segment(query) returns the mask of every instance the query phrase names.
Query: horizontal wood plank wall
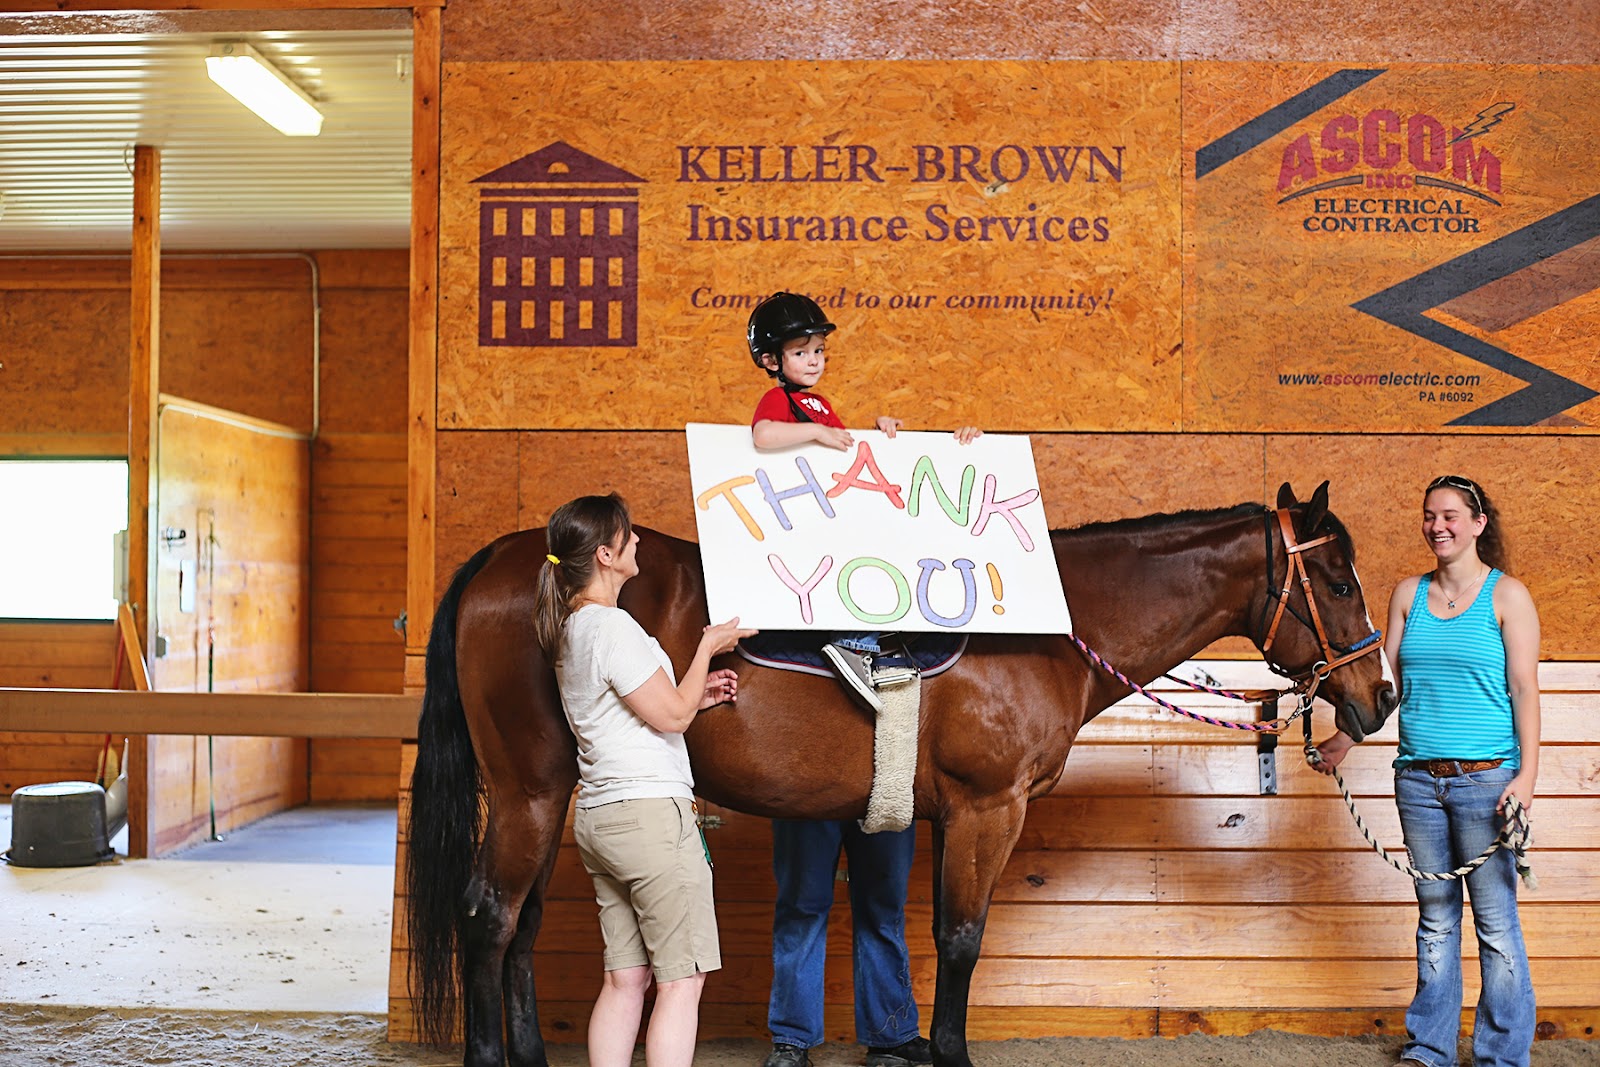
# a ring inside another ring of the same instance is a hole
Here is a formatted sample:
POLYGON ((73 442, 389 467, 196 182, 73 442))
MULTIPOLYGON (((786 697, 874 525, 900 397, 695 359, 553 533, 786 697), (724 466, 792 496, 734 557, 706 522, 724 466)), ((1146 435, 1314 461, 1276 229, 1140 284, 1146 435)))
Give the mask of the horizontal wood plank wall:
MULTIPOLYGON (((58 623, 0 622, 0 686, 43 688, 110 688, 117 643, 114 623, 58 623)), ((93 780, 104 739, 82 734, 46 734, 0 731, 0 795, 8 796, 23 785, 69 780, 93 780)))
MULTIPOLYGON (((309 678, 308 657, 310 457, 307 437, 284 427, 163 396, 158 415, 156 611, 152 626, 152 688, 183 691, 305 691, 309 678)), ((213 829, 220 833, 306 801, 306 741, 281 738, 154 736, 150 737, 151 855, 155 857, 198 841, 213 829)))
MULTIPOLYGON (((312 451, 311 689, 320 692, 401 692, 405 643, 393 624, 405 607, 406 483, 407 260, 405 251, 328 253, 318 257, 322 267, 322 425, 312 451)), ((313 802, 393 802, 400 745, 395 740, 317 739, 310 741, 310 797, 313 802)))
MULTIPOLYGON (((1242 1033, 1270 1025, 1318 1034, 1400 1032, 1413 985, 1415 908, 1409 881, 1371 854, 1330 782, 1306 768, 1296 743, 1285 743, 1278 753, 1279 796, 1259 796, 1255 741, 1164 713, 1142 698, 1129 698, 1085 728, 1055 792, 1035 802, 996 894, 973 987, 971 1035, 986 1038, 1059 1034, 1131 1036, 1193 1032, 1242 1033)), ((1600 916, 1600 890, 1591 875, 1600 824, 1600 749, 1587 725, 1600 705, 1600 663, 1544 664, 1546 739, 1533 862, 1542 887, 1522 897, 1523 921, 1540 1008, 1540 1037, 1588 1037, 1600 1019, 1592 995, 1600 976, 1589 931, 1600 916)), ((706 982, 701 1036, 764 1037, 774 888, 767 821, 711 806, 721 824, 710 831, 724 969, 706 982)), ((552 1040, 582 1040, 601 969, 601 944, 591 887, 572 842, 570 815, 536 953, 544 1031, 552 1040)), ((1364 818, 1386 848, 1402 852, 1389 767, 1396 746, 1393 723, 1347 758, 1344 773, 1364 818)), ((923 825, 909 894, 908 931, 916 995, 926 1020, 934 982, 930 843, 923 825)), ((853 1041, 848 897, 841 883, 830 925, 825 1022, 830 1040, 853 1041)), ((415 1035, 404 969, 408 960, 401 898, 397 903, 391 995, 392 1036, 415 1035)), ((1272 679, 1258 664, 1212 661, 1206 668, 1228 686, 1265 685, 1272 679)), ((1180 701, 1217 716, 1250 717, 1210 697, 1180 701)), ((1476 946, 1468 935, 1465 1005, 1477 997, 1476 946)), ((402 787, 402 839, 410 791, 402 787)), ((414 761, 415 745, 406 744, 406 773, 414 761)))

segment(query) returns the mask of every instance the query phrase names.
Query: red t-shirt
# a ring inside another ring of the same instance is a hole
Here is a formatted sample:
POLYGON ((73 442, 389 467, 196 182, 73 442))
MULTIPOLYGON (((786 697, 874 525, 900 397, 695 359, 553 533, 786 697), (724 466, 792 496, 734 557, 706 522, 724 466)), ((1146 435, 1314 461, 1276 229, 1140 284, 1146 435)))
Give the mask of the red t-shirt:
MULTIPOLYGON (((799 422, 791 408, 782 387, 774 387, 760 399, 752 419, 752 425, 767 420, 785 423, 795 423, 799 422)), ((825 426, 844 429, 844 424, 826 399, 820 395, 801 391, 792 394, 797 404, 805 410, 813 422, 825 426)))

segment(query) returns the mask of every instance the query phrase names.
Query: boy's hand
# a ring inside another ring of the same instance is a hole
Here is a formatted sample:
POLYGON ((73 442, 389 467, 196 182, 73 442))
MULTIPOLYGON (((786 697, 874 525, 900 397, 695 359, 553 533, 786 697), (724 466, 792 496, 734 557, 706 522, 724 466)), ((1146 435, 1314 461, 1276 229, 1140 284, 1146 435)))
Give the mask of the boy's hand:
POLYGON ((877 418, 875 426, 889 438, 894 438, 898 429, 904 425, 902 420, 885 415, 877 418))
POLYGON ((982 430, 975 426, 964 426, 954 432, 954 437, 959 444, 965 445, 971 443, 983 434, 982 430))
POLYGON ((847 452, 854 442, 853 436, 846 430, 839 428, 826 426, 821 424, 813 424, 815 429, 814 441, 827 447, 847 452))

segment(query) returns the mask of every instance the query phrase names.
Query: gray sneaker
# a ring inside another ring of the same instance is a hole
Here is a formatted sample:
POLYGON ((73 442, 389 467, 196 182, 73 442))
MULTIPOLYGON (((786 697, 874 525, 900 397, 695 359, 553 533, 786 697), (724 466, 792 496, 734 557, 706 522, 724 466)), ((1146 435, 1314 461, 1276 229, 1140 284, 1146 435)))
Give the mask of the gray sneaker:
POLYGON ((811 1067, 807 1050, 801 1047, 780 1043, 776 1043, 764 1061, 762 1067, 811 1067))
POLYGON ((875 713, 881 713, 885 707, 875 692, 870 660, 867 655, 835 644, 823 645, 822 652, 836 674, 845 684, 848 690, 875 713))

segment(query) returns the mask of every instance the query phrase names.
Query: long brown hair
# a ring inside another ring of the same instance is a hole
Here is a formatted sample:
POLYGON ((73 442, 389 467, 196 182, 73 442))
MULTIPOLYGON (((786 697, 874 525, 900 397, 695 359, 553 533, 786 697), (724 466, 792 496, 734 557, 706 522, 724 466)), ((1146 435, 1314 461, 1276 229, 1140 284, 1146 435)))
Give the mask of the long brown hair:
POLYGON ((546 529, 548 556, 541 566, 537 580, 535 616, 535 629, 538 641, 551 662, 557 658, 562 627, 574 609, 574 602, 595 576, 595 554, 600 546, 618 543, 619 533, 624 548, 632 533, 629 512, 623 499, 614 492, 606 496, 591 495, 577 498, 561 506, 552 514, 546 529))
POLYGON ((1488 521, 1477 539, 1477 553, 1483 562, 1505 573, 1508 569, 1510 555, 1499 512, 1482 486, 1471 479, 1460 475, 1443 475, 1430 482, 1424 494, 1424 502, 1429 493, 1440 488, 1452 489, 1465 501, 1474 518, 1485 515, 1488 521))

